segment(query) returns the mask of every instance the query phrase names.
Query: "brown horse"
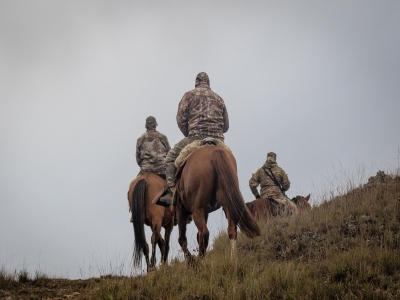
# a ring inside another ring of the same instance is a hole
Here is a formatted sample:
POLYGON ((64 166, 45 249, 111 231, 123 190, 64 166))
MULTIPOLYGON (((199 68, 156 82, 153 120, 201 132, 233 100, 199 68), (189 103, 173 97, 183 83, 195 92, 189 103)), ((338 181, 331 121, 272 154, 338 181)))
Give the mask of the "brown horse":
POLYGON ((260 235, 260 228, 247 209, 241 193, 239 189, 236 161, 234 157, 230 151, 220 146, 209 145, 200 148, 193 152, 188 158, 181 174, 177 176, 176 190, 175 195, 179 236, 178 240, 186 259, 192 261, 192 255, 188 249, 186 233, 186 220, 191 213, 194 222, 198 230, 197 237, 199 248, 199 257, 204 258, 209 240, 209 231, 207 227, 207 222, 209 213, 223 207, 228 223, 228 233, 231 244, 231 258, 235 258, 236 252, 237 225, 245 235, 252 238, 260 235))
POLYGON ((171 209, 154 204, 152 200, 160 196, 166 188, 166 181, 157 175, 151 173, 147 173, 138 177, 131 182, 128 193, 128 199, 132 213, 132 218, 135 240, 134 247, 133 262, 135 267, 141 267, 142 252, 146 260, 148 272, 154 270, 156 265, 156 246, 157 244, 161 252, 161 261, 166 264, 168 256, 170 236, 174 225, 174 213, 171 209), (150 261, 149 259, 149 248, 146 239, 144 225, 150 226, 152 233, 151 241, 152 247, 152 253, 150 261), (164 240, 161 235, 161 230, 162 226, 165 230, 164 240))
MULTIPOLYGON (((259 198, 257 199, 246 203, 247 208, 249 209, 252 214, 257 220, 261 220, 268 221, 272 217, 280 216, 289 214, 283 205, 279 203, 272 198, 265 199, 263 198, 259 198)), ((300 211, 306 211, 311 209, 311 205, 309 204, 310 194, 306 197, 300 196, 296 196, 290 200, 295 203, 300 211)))

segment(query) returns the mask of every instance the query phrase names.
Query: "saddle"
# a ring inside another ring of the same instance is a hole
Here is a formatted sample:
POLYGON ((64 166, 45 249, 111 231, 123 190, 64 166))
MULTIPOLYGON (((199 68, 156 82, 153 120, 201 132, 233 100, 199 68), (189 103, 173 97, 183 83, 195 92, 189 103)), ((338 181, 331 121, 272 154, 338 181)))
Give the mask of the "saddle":
POLYGON ((216 146, 220 146, 230 151, 231 151, 222 140, 214 138, 208 137, 201 140, 196 140, 184 147, 175 161, 175 167, 178 169, 177 174, 181 168, 182 169, 186 161, 190 155, 191 154, 196 150, 202 147, 210 146, 211 145, 216 146))

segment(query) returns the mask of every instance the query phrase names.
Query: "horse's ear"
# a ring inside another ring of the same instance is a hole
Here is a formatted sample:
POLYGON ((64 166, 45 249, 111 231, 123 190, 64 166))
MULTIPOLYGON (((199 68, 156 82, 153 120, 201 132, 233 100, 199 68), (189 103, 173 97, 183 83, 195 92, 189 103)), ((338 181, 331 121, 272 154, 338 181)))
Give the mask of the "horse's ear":
POLYGON ((308 202, 310 198, 310 193, 306 198, 305 196, 306 201, 308 202))

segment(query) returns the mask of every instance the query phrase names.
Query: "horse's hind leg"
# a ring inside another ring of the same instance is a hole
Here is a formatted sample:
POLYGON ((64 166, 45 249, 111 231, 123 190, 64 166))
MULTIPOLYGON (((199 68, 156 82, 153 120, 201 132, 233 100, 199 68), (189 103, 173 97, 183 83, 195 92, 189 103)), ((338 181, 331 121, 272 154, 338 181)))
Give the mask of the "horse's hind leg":
POLYGON ((151 239, 152 247, 152 253, 150 263, 150 271, 155 269, 156 265, 156 249, 157 243, 159 246, 162 254, 163 251, 164 245, 165 244, 163 238, 162 238, 160 233, 161 227, 160 225, 156 225, 153 230, 151 239))
POLYGON ((193 214, 193 219, 195 223, 197 228, 198 228, 197 239, 199 247, 199 257, 204 258, 208 246, 209 238, 209 231, 207 227, 207 219, 208 215, 203 211, 199 211, 193 214))
POLYGON ((230 238, 231 252, 231 258, 230 256, 231 261, 232 261, 236 260, 237 256, 236 242, 237 238, 237 227, 234 221, 233 220, 229 220, 228 223, 228 234, 230 238))
POLYGON ((184 208, 180 208, 178 215, 177 213, 177 218, 179 233, 178 241, 181 247, 185 257, 189 262, 190 263, 192 259, 192 256, 189 250, 188 251, 187 243, 186 230, 187 220, 189 216, 189 214, 184 208))
POLYGON ((165 242, 164 252, 162 252, 162 257, 161 259, 163 263, 167 263, 167 262, 169 251, 170 238, 173 227, 173 221, 171 221, 170 225, 168 225, 165 229, 165 234, 164 238, 165 242))
POLYGON ((237 226, 234 221, 231 217, 228 212, 226 212, 226 216, 228 221, 228 235, 230 240, 231 250, 231 261, 232 261, 236 260, 237 256, 236 242, 237 238, 237 226))
POLYGON ((145 257, 147 267, 148 269, 149 263, 149 247, 146 241, 147 240, 144 240, 143 247, 142 246, 143 253, 145 257))

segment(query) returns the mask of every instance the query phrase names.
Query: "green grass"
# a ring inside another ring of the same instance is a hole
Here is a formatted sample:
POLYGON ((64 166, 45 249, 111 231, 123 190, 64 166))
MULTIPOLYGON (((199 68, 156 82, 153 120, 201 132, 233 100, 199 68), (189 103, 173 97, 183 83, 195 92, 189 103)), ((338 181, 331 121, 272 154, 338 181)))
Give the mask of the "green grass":
MULTIPOLYGON (((167 265, 162 266, 156 271, 146 275, 134 277, 122 277, 106 276, 87 282, 84 288, 87 293, 80 299, 269 299, 400 299, 400 177, 382 182, 378 179, 379 172, 369 183, 349 190, 344 194, 325 201, 304 215, 288 218, 276 218, 266 223, 261 223, 262 235, 255 239, 249 239, 240 233, 238 237, 238 258, 235 264, 230 262, 230 246, 227 234, 222 232, 213 242, 212 250, 208 252, 204 260, 198 260, 194 267, 190 267, 184 262, 174 259, 167 265)), ((27 274, 21 273, 12 278, 0 271, 0 289, 8 289, 30 278, 27 274)))

